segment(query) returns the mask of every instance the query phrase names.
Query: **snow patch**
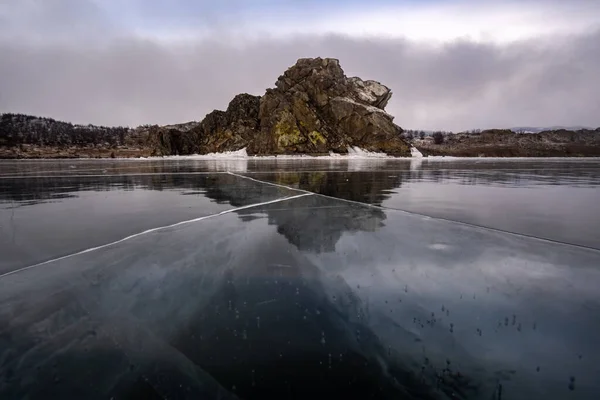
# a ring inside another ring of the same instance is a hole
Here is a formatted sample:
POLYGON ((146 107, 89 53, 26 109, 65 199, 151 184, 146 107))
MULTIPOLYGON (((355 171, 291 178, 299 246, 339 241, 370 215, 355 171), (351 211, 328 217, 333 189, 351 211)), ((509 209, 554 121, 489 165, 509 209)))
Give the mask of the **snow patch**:
POLYGON ((152 157, 153 158, 169 159, 180 160, 199 160, 222 159, 245 159, 249 157, 245 148, 239 150, 235 151, 229 151, 218 153, 210 153, 202 155, 195 154, 195 155, 174 156, 152 157))
POLYGON ((354 146, 355 147, 348 147, 348 153, 347 157, 350 158, 391 158, 386 153, 372 152, 364 150, 358 147, 354 146))
POLYGON ((371 103, 376 101, 377 100, 376 97, 371 94, 364 91, 358 91, 358 96, 361 100, 371 103))
POLYGON ((336 159, 346 159, 385 158, 395 158, 384 153, 367 151, 355 146, 353 147, 348 147, 348 154, 341 154, 330 152, 328 156, 314 156, 301 154, 295 155, 252 156, 247 155, 246 148, 236 151, 231 151, 219 153, 211 153, 203 155, 167 156, 159 157, 149 157, 153 159, 186 160, 208 160, 219 159, 223 160, 228 159, 308 159, 325 159, 329 158, 336 159))
MULTIPOLYGON (((345 97, 337 97, 335 99, 363 107, 369 111, 369 112, 380 113, 384 114, 391 117, 392 116, 385 111, 379 108, 373 106, 362 104, 357 102, 352 99, 345 97)), ((359 94, 359 98, 360 96, 363 101, 371 101, 371 102, 376 100, 375 98, 372 100, 363 99, 360 95, 360 92, 359 94)))
POLYGON ((410 149, 411 153, 411 157, 422 158, 423 156, 423 155, 418 149, 413 146, 412 145, 410 149))
POLYGON ((377 101, 381 97, 385 95, 389 92, 389 89, 380 83, 372 80, 364 81, 361 79, 356 77, 350 79, 354 84, 357 93, 359 98, 364 101, 369 103, 373 103, 377 101))

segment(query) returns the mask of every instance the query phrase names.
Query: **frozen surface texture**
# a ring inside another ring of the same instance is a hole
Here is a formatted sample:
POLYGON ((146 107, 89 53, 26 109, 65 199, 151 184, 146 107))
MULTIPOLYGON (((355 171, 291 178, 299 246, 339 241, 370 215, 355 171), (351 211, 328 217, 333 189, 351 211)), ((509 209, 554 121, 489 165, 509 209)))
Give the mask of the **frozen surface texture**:
POLYGON ((179 160, 114 163, 1 163, 0 180, 1 253, 13 255, 0 261, 0 398, 208 398, 274 399, 287 398, 474 399, 597 399, 599 394, 600 270, 600 241, 597 235, 599 168, 591 162, 545 162, 543 168, 532 162, 447 162, 372 159, 339 161, 291 160, 251 161, 179 160), (577 207, 561 208, 553 198, 567 195, 577 207), (534 203, 526 218, 519 208, 534 203))

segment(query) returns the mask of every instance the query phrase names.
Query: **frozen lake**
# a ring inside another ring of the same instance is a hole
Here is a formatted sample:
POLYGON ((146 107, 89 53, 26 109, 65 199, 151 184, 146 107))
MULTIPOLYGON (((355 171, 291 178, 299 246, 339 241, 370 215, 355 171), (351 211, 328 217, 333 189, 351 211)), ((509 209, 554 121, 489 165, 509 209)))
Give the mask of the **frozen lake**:
POLYGON ((0 398, 188 398, 293 399, 312 398, 445 399, 598 399, 600 393, 600 160, 536 160, 252 159, 85 161, 0 161, 0 398))

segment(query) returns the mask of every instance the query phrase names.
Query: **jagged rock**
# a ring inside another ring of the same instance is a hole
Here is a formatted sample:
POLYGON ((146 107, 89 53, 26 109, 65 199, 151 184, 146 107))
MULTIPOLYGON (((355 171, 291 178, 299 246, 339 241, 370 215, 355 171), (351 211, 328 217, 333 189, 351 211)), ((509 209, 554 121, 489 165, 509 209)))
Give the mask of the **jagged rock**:
POLYGON ((247 147, 259 128, 258 116, 260 96, 255 96, 247 94, 239 94, 230 102, 226 111, 215 110, 210 113, 200 122, 192 122, 174 125, 151 127, 149 133, 149 144, 154 150, 154 155, 164 155, 201 154, 237 150, 247 147))
POLYGON ((191 129, 187 129, 186 124, 179 124, 160 127, 156 125, 148 128, 148 144, 152 149, 152 155, 158 156, 165 155, 175 155, 192 154, 197 152, 198 144, 198 139, 193 133, 191 129))
POLYGON ((336 59, 301 59, 278 79, 274 89, 268 89, 260 101, 259 121, 260 131, 247 149, 250 154, 282 154, 295 153, 312 154, 327 153, 331 151, 343 153, 350 147, 357 146, 366 150, 384 152, 394 155, 410 156, 409 146, 399 137, 403 130, 393 123, 393 117, 385 112, 384 108, 391 97, 390 89, 376 81, 363 81, 359 78, 347 78, 336 59))
POLYGON ((199 140, 198 144, 200 153, 206 153, 238 150, 242 148, 247 147, 255 135, 259 128, 259 112, 260 96, 255 96, 247 94, 239 94, 230 102, 226 112, 216 110, 208 114, 195 130, 195 132, 199 140))

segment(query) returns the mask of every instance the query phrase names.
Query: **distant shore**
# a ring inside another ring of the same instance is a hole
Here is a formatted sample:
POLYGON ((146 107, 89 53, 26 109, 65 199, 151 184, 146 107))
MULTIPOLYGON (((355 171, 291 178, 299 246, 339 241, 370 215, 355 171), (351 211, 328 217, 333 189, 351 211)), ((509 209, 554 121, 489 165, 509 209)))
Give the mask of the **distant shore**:
POLYGON ((533 158, 540 157, 600 157, 600 128, 595 130, 583 129, 574 131, 565 129, 545 131, 537 133, 522 133, 509 130, 488 130, 480 132, 453 134, 422 139, 411 138, 410 143, 424 155, 466 157, 529 157, 533 158))

